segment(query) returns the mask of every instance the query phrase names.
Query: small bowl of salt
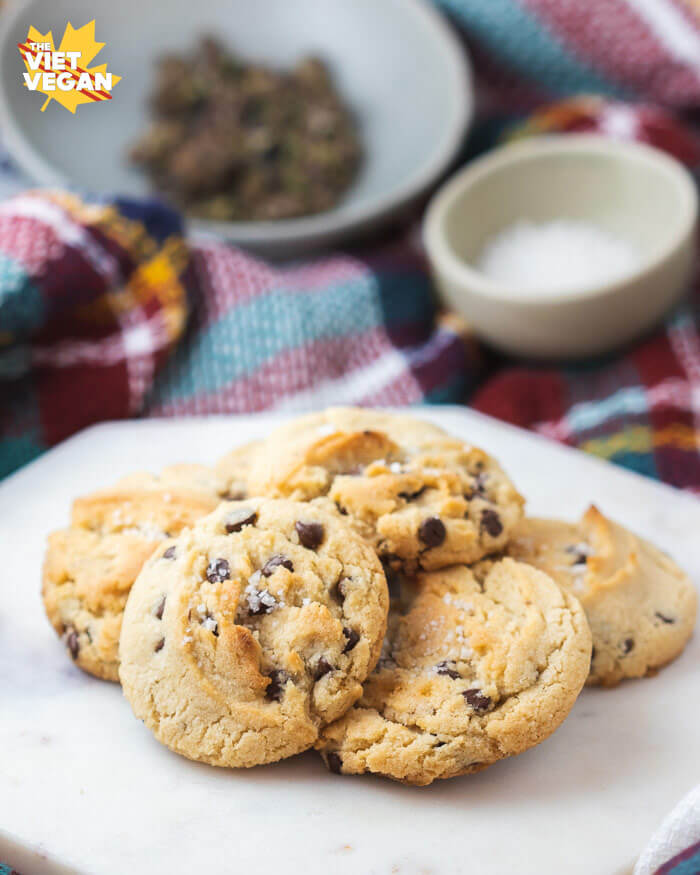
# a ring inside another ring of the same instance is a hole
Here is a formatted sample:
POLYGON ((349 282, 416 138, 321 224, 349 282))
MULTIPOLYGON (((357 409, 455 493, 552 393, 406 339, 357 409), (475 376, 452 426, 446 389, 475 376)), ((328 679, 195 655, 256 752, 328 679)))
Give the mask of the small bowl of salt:
POLYGON ((660 151, 641 144, 620 142, 594 135, 565 135, 536 138, 504 146, 473 162, 447 182, 431 201, 424 222, 424 241, 439 294, 446 305, 468 319, 475 332, 500 350, 527 357, 574 359, 604 353, 643 334, 659 320, 687 289, 696 255, 697 192, 692 177, 678 162, 660 151))

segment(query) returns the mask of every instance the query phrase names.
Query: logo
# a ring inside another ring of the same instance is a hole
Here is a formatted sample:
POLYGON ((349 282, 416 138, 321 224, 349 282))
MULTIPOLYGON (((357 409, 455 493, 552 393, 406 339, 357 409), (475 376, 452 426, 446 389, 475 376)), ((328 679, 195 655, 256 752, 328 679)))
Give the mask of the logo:
POLYGON ((91 67, 91 63, 105 45, 95 41, 95 20, 76 30, 69 21, 66 26, 59 49, 55 50, 52 33, 42 34, 34 27, 30 27, 25 42, 17 45, 27 71, 23 73, 24 84, 29 90, 41 92, 47 98, 41 107, 42 113, 53 99, 74 114, 79 105, 98 103, 112 99, 112 88, 122 78, 108 71, 107 64, 91 67))

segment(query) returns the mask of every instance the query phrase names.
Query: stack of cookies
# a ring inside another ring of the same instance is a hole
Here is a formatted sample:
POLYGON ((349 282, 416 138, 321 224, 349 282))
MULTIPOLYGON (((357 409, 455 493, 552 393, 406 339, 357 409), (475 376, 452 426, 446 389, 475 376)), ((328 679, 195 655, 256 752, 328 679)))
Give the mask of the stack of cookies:
POLYGON ((623 679, 648 675, 679 654, 692 633, 697 595, 687 576, 664 554, 591 508, 578 524, 523 518, 523 500, 494 458, 413 416, 340 408, 295 419, 259 442, 235 450, 212 468, 187 464, 166 469, 158 476, 138 474, 74 503, 70 528, 50 535, 42 588, 47 615, 79 667, 106 680, 119 680, 132 709, 164 744, 182 755, 218 766, 245 767, 273 762, 315 746, 330 770, 344 775, 371 772, 416 785, 479 770, 541 742, 565 719, 585 683, 612 685, 623 679))

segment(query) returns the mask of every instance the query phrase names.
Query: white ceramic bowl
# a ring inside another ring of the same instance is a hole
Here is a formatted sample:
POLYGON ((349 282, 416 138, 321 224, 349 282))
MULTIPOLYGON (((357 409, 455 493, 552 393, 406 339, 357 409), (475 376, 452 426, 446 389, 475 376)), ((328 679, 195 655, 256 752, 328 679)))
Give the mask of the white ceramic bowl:
POLYGON ((456 174, 434 197, 424 219, 424 239, 438 291, 446 305, 464 316, 478 334, 496 347, 510 353, 539 358, 576 358, 603 353, 640 335, 661 318, 686 290, 693 267, 696 246, 697 196, 692 176, 674 159, 650 147, 588 135, 563 135, 531 139, 498 148, 456 174), (543 222, 559 218, 577 219, 593 223, 634 244, 644 255, 638 270, 624 278, 592 287, 562 288, 561 293, 516 289, 496 283, 472 267, 490 237, 520 219, 543 222))
POLYGON ((133 0, 96 4, 90 0, 27 0, 6 19, 0 42, 0 121, 4 137, 16 160, 39 184, 68 185, 97 192, 142 194, 148 191, 148 182, 124 160, 127 147, 143 129, 147 120, 147 100, 155 58, 164 51, 191 48, 200 33, 211 33, 247 57, 285 68, 307 53, 316 53, 328 61, 340 91, 357 115, 366 157, 359 177, 338 207, 321 215, 272 222, 238 223, 192 221, 194 229, 219 235, 268 255, 292 255, 339 242, 380 224, 414 201, 439 179, 459 149, 472 114, 473 103, 470 71, 464 51, 449 26, 427 0, 193 0, 170 0, 166 3, 133 0), (54 103, 40 113, 43 96, 23 88, 21 59, 15 45, 25 39, 29 25, 52 32, 57 44, 69 19, 77 28, 95 18, 97 39, 107 44, 94 63, 107 62, 111 71, 124 77, 114 88, 112 100, 93 107, 80 107, 74 116, 54 103))

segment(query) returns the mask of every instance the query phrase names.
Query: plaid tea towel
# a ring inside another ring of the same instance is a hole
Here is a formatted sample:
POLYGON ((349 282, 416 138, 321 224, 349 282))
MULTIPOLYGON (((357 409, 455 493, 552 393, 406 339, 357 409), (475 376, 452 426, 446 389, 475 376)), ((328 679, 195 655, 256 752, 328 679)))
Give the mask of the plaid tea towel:
POLYGON ((700 784, 682 799, 664 820, 637 861, 633 875, 697 875, 700 871, 700 784))
MULTIPOLYGON (((177 415, 242 412, 269 409, 303 410, 335 403, 387 405, 466 401, 482 411, 682 488, 700 492, 700 284, 656 333, 612 357, 566 368, 510 362, 465 342, 451 319, 438 319, 416 233, 407 232, 369 252, 332 255, 303 264, 275 267, 222 243, 185 244, 179 219, 163 205, 119 199, 109 203, 86 201, 61 193, 25 192, 0 205, 0 474, 7 473, 81 428, 97 421, 139 415, 177 415)), ((663 147, 695 168, 700 164, 698 141, 692 130, 659 108, 622 104, 597 97, 582 97, 548 106, 503 132, 512 139, 535 131, 610 130, 663 147)))
POLYGON ((469 359, 469 349, 450 326, 438 324, 425 266, 408 241, 363 256, 335 255, 302 265, 275 268, 220 242, 190 247, 184 242, 179 218, 161 204, 118 199, 108 203, 81 199, 64 193, 29 191, 0 204, 0 477, 77 431, 97 421, 140 415, 160 416, 257 411, 267 408, 301 410, 333 403, 390 405, 461 400, 477 372, 469 359))

